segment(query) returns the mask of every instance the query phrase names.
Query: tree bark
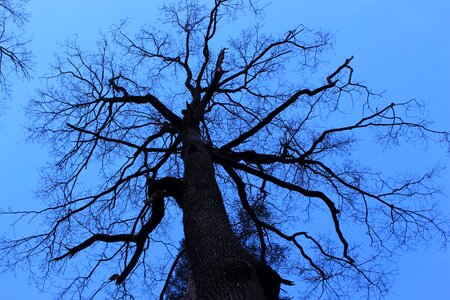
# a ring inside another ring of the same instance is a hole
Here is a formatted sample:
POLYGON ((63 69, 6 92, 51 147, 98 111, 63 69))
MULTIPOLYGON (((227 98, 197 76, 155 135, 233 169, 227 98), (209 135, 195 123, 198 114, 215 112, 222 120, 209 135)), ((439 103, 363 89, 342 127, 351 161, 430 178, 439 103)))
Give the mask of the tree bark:
POLYGON ((214 167, 211 155, 207 147, 202 141, 195 130, 187 130, 182 137, 184 149, 183 157, 184 163, 184 183, 183 196, 180 205, 183 211, 183 221, 187 254, 192 267, 195 283, 196 299, 253 299, 258 300, 267 299, 252 257, 245 251, 232 231, 225 209, 222 196, 216 181, 214 167))

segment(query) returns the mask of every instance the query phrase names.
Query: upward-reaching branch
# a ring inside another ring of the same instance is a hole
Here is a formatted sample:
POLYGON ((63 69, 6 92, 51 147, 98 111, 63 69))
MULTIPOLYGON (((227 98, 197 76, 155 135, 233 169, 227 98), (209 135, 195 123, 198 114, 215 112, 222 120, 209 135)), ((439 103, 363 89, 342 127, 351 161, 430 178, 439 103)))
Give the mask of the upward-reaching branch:
POLYGON ((327 84, 313 90, 307 89, 302 89, 296 92, 286 101, 271 112, 263 119, 254 126, 233 140, 220 147, 220 151, 226 152, 239 145, 243 143, 267 125, 277 116, 290 106, 302 96, 306 95, 311 97, 329 89, 334 87, 338 81, 334 79, 339 72, 349 65, 351 59, 347 59, 344 64, 343 64, 336 69, 332 74, 327 77, 327 84))
POLYGON ((216 3, 209 15, 209 21, 207 27, 206 33, 204 34, 203 51, 203 62, 197 77, 196 82, 196 88, 201 90, 201 85, 203 78, 205 72, 210 60, 210 47, 209 43, 213 38, 216 32, 218 20, 218 14, 219 8, 223 1, 216 1, 216 3))

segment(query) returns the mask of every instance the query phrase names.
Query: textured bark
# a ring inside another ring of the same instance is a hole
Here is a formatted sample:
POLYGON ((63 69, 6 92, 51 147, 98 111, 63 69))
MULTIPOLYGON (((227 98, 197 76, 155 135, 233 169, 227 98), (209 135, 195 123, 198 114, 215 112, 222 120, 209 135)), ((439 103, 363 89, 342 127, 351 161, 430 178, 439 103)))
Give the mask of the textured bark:
POLYGON ((252 299, 259 300, 267 298, 255 268, 253 259, 240 244, 232 231, 223 202, 222 196, 216 181, 214 167, 210 153, 194 130, 185 132, 183 138, 184 154, 183 158, 185 167, 184 176, 184 190, 181 204, 183 211, 183 220, 186 242, 187 253, 191 264, 194 277, 196 293, 196 299, 252 299))

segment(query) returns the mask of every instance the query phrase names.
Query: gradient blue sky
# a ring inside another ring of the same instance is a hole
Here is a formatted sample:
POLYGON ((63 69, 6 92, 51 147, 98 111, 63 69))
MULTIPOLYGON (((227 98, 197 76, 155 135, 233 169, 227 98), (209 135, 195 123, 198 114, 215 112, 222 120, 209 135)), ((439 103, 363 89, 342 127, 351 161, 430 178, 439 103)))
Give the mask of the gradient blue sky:
MULTIPOLYGON (((340 62, 352 55, 356 56, 353 65, 357 72, 357 78, 376 91, 386 91, 385 97, 394 101, 415 98, 427 101, 430 119, 434 120, 437 128, 450 129, 450 2, 446 0, 419 1, 415 0, 344 0, 340 1, 324 0, 309 1, 295 0, 273 0, 267 11, 267 22, 275 27, 289 28, 300 23, 313 28, 319 28, 335 33, 336 43, 333 61, 340 62)), ((14 81, 12 99, 9 103, 10 108, 0 117, 0 134, 1 138, 0 157, 0 207, 5 208, 10 206, 19 210, 37 206, 31 191, 37 187, 38 169, 46 160, 45 147, 25 143, 21 125, 25 122, 22 109, 29 97, 40 84, 38 77, 46 72, 55 52, 61 50, 58 45, 77 33, 81 42, 88 46, 94 44, 100 30, 107 31, 110 25, 118 23, 121 18, 129 17, 134 19, 133 23, 152 22, 156 14, 156 8, 163 1, 73 0, 31 0, 27 6, 32 16, 26 30, 34 37, 31 46, 36 62, 34 78, 31 82, 14 81)), ((398 272, 395 285, 388 299, 450 299, 450 253, 441 251, 432 243, 428 248, 420 248, 416 251, 397 258, 398 272)), ((27 280, 26 271, 17 270, 16 274, 0 274, 1 299, 52 299, 51 293, 38 294, 37 289, 27 280)), ((445 149, 431 146, 424 152, 410 151, 413 156, 386 162, 386 168, 408 169, 419 171, 438 162, 450 165, 445 149)), ((442 209, 450 215, 449 196, 442 196, 442 209)), ((446 169, 439 181, 443 186, 450 182, 450 174, 446 169)), ((0 220, 1 232, 10 230, 5 221, 0 220)), ((450 190, 446 189, 446 194, 450 196, 450 190)))

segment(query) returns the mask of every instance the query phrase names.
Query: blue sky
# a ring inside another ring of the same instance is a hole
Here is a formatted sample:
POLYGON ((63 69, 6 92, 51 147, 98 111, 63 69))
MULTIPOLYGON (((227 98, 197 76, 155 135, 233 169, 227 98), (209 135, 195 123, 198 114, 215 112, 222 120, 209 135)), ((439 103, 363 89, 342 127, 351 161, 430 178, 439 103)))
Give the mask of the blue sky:
MULTIPOLYGON (((299 23, 335 33, 336 44, 334 50, 335 55, 330 63, 339 63, 351 55, 355 56, 353 65, 357 73, 357 78, 376 91, 385 91, 384 97, 395 101, 416 98, 427 102, 430 119, 435 120, 435 127, 450 130, 450 2, 444 0, 424 1, 413 0, 331 1, 273 0, 266 13, 267 23, 274 27, 287 29, 299 23)), ((46 149, 41 145, 29 144, 24 141, 22 126, 25 122, 22 109, 36 87, 42 84, 37 77, 46 73, 55 53, 61 50, 59 45, 77 33, 81 42, 88 47, 94 44, 100 30, 106 32, 110 25, 118 23, 121 18, 133 18, 133 24, 152 21, 156 15, 156 8, 162 1, 133 0, 124 5, 124 1, 54 0, 31 0, 28 5, 31 18, 26 30, 32 35, 33 41, 30 45, 35 57, 34 79, 29 82, 14 79, 12 99, 9 103, 9 108, 0 118, 1 147, 0 152, 0 204, 2 208, 10 206, 17 209, 29 208, 38 205, 31 194, 38 184, 38 168, 46 162, 46 149)), ((390 299, 446 299, 450 293, 450 253, 440 251, 433 243, 427 248, 419 247, 417 251, 397 258, 398 275, 390 299)), ((408 155, 394 153, 395 161, 387 161, 381 168, 407 169, 413 171, 420 171, 438 162, 449 165, 449 159, 444 149, 432 145, 425 150, 408 149, 408 155)), ((0 275, 0 290, 4 299, 52 299, 51 293, 37 294, 36 288, 27 280, 26 271, 17 270, 15 279, 12 274, 0 275)), ((450 172, 446 169, 437 183, 444 185, 450 181, 450 172)), ((442 196, 442 209, 450 215, 449 196, 442 196)), ((10 229, 0 220, 1 231, 10 229)), ((450 196, 450 190, 446 188, 446 194, 450 196)))

